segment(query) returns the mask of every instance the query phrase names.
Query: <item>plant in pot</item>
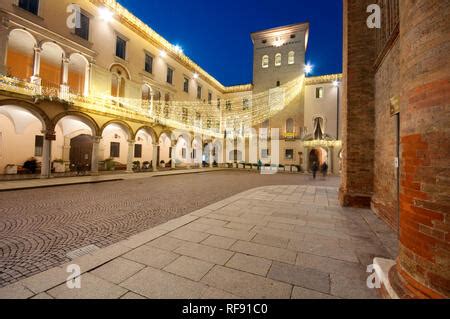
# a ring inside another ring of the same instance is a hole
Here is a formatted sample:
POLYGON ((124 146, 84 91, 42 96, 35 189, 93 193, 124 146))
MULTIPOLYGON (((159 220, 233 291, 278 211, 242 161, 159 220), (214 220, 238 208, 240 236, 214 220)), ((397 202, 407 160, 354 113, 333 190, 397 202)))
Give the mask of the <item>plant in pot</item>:
POLYGON ((104 161, 105 165, 105 169, 108 171, 114 171, 115 169, 115 162, 113 158, 109 158, 104 161))
POLYGON ((164 168, 165 166, 165 162, 166 161, 162 160, 160 162, 160 167, 164 168))
POLYGON ((139 171, 140 169, 140 161, 134 161, 133 164, 133 171, 139 171))
POLYGON ((5 171, 6 175, 16 175, 17 173, 17 165, 13 164, 7 164, 5 168, 5 171))
POLYGON ((55 171, 55 173, 65 173, 66 169, 64 160, 60 159, 55 159, 53 162, 53 167, 55 171))

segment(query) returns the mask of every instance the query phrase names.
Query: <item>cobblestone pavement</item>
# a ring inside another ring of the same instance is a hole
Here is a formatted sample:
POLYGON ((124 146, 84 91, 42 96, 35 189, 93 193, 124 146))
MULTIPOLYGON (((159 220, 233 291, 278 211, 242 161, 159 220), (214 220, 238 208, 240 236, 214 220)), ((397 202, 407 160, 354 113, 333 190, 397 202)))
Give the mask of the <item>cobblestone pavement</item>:
MULTIPOLYGON (((287 185, 258 187, 235 195, 133 236, 128 239, 75 259, 69 263, 81 266, 80 289, 69 289, 65 282, 68 275, 65 264, 0 289, 0 298, 53 298, 62 299, 82 298, 179 298, 183 299, 214 298, 280 298, 284 299, 325 298, 378 298, 376 290, 367 288, 367 265, 371 264, 374 256, 390 258, 395 254, 396 239, 394 233, 369 210, 340 208, 337 201, 337 188, 306 185, 287 185)), ((230 175, 217 175, 222 185, 227 185, 227 177, 242 185, 249 176, 234 173, 230 175)), ((196 176, 189 182, 193 185, 204 176, 196 176)), ((270 181, 285 181, 290 178, 281 176, 270 181)), ((183 198, 182 192, 166 189, 179 197, 183 198)), ((160 187, 173 184, 162 178, 160 187)), ((255 178, 260 183, 265 183, 267 178, 255 178)), ((213 194, 216 189, 213 182, 210 190, 213 194)), ((193 196, 193 187, 188 192, 193 196)), ((239 187, 248 187, 248 183, 239 187)))
POLYGON ((172 219, 176 218, 243 191, 263 185, 306 184, 337 186, 338 178, 330 178, 326 181, 312 181, 310 177, 296 174, 279 174, 272 176, 262 176, 254 172, 236 171, 231 170, 190 175, 156 177, 144 179, 37 189, 0 193, 0 287, 10 284, 21 279, 54 267, 70 260, 65 254, 89 245, 105 247, 172 219))

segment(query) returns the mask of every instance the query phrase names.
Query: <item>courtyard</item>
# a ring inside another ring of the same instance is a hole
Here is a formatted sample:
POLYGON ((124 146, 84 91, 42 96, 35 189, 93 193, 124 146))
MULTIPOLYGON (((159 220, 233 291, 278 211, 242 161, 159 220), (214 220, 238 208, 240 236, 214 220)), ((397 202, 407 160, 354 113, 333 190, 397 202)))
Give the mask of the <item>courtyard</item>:
POLYGON ((373 257, 394 258, 397 241, 395 234, 369 210, 340 207, 337 198, 338 177, 330 177, 325 180, 314 180, 308 175, 291 174, 263 175, 246 171, 228 170, 185 175, 165 176, 101 183, 15 191, 1 193, 0 218, 1 240, 0 274, 2 288, 0 297, 89 298, 320 298, 378 298, 377 292, 366 287, 367 266, 373 263, 373 257), (71 290, 66 287, 66 267, 70 264, 80 264, 82 288, 71 290))

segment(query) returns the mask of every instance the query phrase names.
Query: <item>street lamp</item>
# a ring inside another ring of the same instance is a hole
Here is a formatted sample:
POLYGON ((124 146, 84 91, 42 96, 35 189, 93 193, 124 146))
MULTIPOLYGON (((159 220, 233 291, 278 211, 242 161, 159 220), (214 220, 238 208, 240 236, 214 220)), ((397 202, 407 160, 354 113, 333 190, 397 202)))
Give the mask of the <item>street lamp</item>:
POLYGON ((106 22, 110 22, 112 19, 114 15, 114 13, 107 8, 106 7, 102 7, 100 8, 99 9, 99 14, 101 19, 106 22))
POLYGON ((308 75, 308 74, 312 73, 313 69, 313 66, 312 65, 308 63, 309 64, 306 64, 304 68, 304 72, 308 75))

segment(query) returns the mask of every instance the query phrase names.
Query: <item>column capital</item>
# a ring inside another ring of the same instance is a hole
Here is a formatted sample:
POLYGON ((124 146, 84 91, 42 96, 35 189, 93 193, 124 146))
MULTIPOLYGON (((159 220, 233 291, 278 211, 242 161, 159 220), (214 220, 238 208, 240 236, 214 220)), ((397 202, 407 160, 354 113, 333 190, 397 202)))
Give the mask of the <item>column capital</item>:
POLYGON ((129 140, 127 141, 129 145, 135 144, 137 142, 134 140, 129 140))
POLYGON ((42 48, 38 46, 35 46, 33 49, 35 53, 41 53, 42 52, 42 48))
POLYGON ((94 143, 98 143, 97 144, 101 142, 102 138, 102 136, 93 136, 92 138, 92 142, 94 143))
POLYGON ((46 129, 48 130, 42 130, 41 133, 44 134, 44 138, 47 140, 54 141, 56 140, 56 134, 55 130, 51 129, 46 129))

